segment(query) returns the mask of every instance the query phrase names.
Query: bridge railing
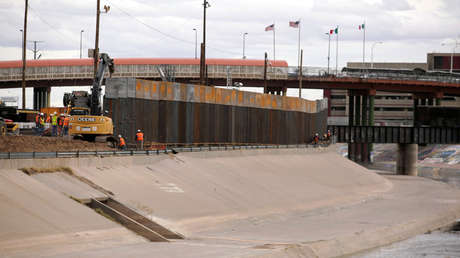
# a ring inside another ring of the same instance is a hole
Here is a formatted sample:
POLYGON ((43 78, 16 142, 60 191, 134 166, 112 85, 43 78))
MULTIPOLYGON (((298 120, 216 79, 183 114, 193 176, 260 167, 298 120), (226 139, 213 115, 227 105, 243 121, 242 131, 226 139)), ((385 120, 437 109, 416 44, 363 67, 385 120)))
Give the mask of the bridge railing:
MULTIPOLYGON (((28 67, 26 71, 26 80, 32 80, 61 79, 87 79, 93 77, 93 66, 50 66, 48 67, 28 67)), ((263 79, 264 68, 259 66, 238 66, 208 65, 208 78, 227 78, 227 76, 233 79, 263 79)), ((154 78, 161 78, 157 67, 164 67, 160 65, 117 65, 113 77, 131 77, 154 78)), ((199 78, 199 65, 172 65, 175 78, 199 78)), ((4 68, 0 70, 0 81, 17 81, 22 79, 22 68, 4 68)), ((278 67, 269 67, 267 71, 267 75, 269 79, 286 79, 288 77, 286 68, 278 67)))
MULTIPOLYGON (((411 80, 424 81, 432 81, 454 83, 460 83, 460 75, 450 74, 445 74, 441 76, 428 75, 406 74, 394 72, 383 73, 370 71, 366 70, 362 72, 338 72, 334 69, 328 69, 324 67, 303 66, 302 73, 304 78, 319 77, 327 77, 332 76, 341 78, 345 77, 367 79, 411 80)), ((72 79, 89 79, 93 78, 93 66, 50 66, 46 67, 28 67, 26 73, 26 80, 72 79)), ((208 78, 215 78, 248 79, 262 79, 264 74, 264 66, 237 66, 215 65, 208 65, 208 78)), ((161 78, 158 70, 158 66, 163 67, 162 65, 140 64, 142 65, 117 65, 113 77, 161 78)), ((287 67, 273 67, 269 66, 267 70, 267 77, 271 80, 276 80, 297 79, 299 75, 299 69, 297 66, 287 67)), ((171 65, 175 78, 199 78, 199 65, 171 65)), ((22 79, 22 68, 0 68, 0 81, 18 81, 22 79)))

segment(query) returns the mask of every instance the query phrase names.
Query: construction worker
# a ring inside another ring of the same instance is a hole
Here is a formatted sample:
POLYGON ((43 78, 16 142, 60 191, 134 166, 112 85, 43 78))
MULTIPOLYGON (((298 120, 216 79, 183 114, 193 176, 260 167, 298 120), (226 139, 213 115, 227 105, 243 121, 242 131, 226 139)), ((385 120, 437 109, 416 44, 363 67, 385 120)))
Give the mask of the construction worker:
POLYGON ((143 150, 143 142, 144 134, 140 131, 142 130, 138 129, 136 135, 136 140, 135 138, 137 147, 138 150, 143 150))
POLYGON ((58 123, 58 119, 57 112, 54 112, 54 113, 51 117, 52 132, 52 136, 57 136, 58 123))
POLYGON ((35 118, 36 127, 35 131, 36 135, 39 135, 40 133, 40 127, 41 125, 40 120, 41 114, 39 113, 38 112, 35 118))
POLYGON ((39 134, 40 136, 43 135, 44 130, 45 126, 45 120, 44 115, 42 112, 39 119, 40 126, 39 129, 39 134))
POLYGON ((330 130, 327 130, 327 135, 326 140, 329 141, 331 140, 331 134, 330 130))
POLYGON ((59 136, 63 136, 63 126, 64 118, 64 114, 63 115, 62 112, 58 118, 58 134, 59 136))
POLYGON ((40 124, 40 113, 37 113, 35 118, 36 128, 39 128, 40 124))
POLYGON ((317 145, 319 144, 319 134, 317 133, 315 133, 314 140, 314 144, 317 145))
POLYGON ((118 146, 120 150, 126 150, 126 144, 124 138, 120 135, 118 135, 119 141, 119 142, 118 146))
POLYGON ((68 131, 69 127, 70 116, 69 115, 65 115, 63 122, 63 135, 66 136, 68 135, 68 131))

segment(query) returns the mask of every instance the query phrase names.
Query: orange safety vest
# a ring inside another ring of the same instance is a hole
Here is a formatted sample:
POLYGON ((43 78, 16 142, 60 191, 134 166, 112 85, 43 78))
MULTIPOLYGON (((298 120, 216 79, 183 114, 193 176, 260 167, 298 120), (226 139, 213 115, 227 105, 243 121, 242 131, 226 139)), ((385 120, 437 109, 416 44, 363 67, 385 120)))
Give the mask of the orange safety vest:
POLYGON ((69 117, 65 117, 63 121, 63 124, 66 128, 69 124, 70 118, 69 117))
POLYGON ((121 147, 126 145, 125 141, 123 137, 122 137, 120 138, 119 139, 119 146, 121 147))
POLYGON ((38 123, 40 122, 40 115, 36 115, 35 122, 38 123))
POLYGON ((51 116, 49 115, 46 120, 46 123, 49 123, 51 119, 51 116))
POLYGON ((138 132, 136 135, 137 142, 138 141, 143 141, 143 136, 145 135, 141 132, 138 132))

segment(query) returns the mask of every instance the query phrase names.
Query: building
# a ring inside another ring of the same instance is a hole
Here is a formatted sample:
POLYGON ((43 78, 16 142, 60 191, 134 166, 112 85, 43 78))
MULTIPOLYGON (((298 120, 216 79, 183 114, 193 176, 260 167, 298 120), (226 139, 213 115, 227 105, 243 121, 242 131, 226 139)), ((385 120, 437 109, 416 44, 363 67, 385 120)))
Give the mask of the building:
MULTIPOLYGON (((411 94, 406 94, 378 91, 375 97, 374 112, 374 121, 375 125, 392 125, 396 126, 405 125, 409 126, 413 124, 413 110, 414 102, 411 94)), ((371 63, 351 62, 347 63, 347 68, 360 68, 399 69, 411 70, 418 69, 422 69, 426 71, 444 71, 449 72, 452 53, 427 53, 427 63, 371 63)), ((324 90, 324 96, 330 99, 328 124, 333 125, 348 125, 348 96, 346 90, 324 90)), ((445 96, 440 102, 440 106, 460 107, 460 98, 452 96, 445 96)), ((460 54, 455 54, 453 60, 453 72, 460 72, 460 54)), ((435 105, 435 103, 427 102, 421 105, 435 105)))

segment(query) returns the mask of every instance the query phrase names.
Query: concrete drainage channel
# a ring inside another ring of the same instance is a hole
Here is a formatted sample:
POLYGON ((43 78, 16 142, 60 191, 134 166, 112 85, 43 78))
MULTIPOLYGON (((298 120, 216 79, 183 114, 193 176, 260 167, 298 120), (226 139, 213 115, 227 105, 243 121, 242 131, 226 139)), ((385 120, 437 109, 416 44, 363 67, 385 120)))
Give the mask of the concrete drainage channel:
POLYGON ((86 205, 105 216, 107 216, 130 230, 152 242, 169 242, 170 240, 185 239, 182 235, 171 231, 147 218, 115 200, 111 198, 107 198, 106 200, 99 201, 95 199, 91 199, 86 205))
POLYGON ((174 232, 160 225, 114 199, 109 196, 115 196, 111 191, 100 186, 85 178, 74 173, 72 169, 68 167, 44 168, 40 169, 32 168, 22 168, 21 171, 38 181, 76 201, 89 207, 105 217, 118 223, 135 233, 142 236, 148 240, 154 242, 166 242, 173 240, 184 239, 184 236, 174 232))

